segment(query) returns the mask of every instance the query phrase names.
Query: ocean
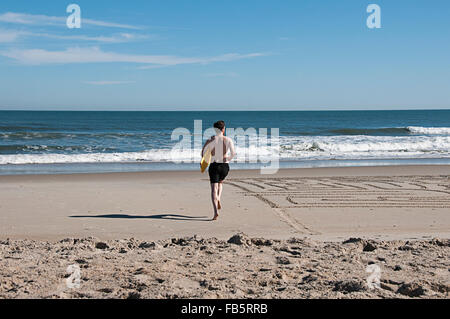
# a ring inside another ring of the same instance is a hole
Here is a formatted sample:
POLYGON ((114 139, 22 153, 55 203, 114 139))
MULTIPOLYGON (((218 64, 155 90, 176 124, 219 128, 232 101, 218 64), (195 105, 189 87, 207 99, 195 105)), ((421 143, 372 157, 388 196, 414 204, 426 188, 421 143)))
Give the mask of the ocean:
MULTIPOLYGON (((0 175, 19 174, 110 172, 123 172, 157 170, 197 170, 200 159, 199 145, 194 143, 195 132, 194 121, 201 120, 203 131, 218 120, 224 120, 229 128, 255 128, 258 133, 263 128, 268 129, 269 138, 273 129, 279 129, 278 148, 259 142, 258 135, 237 146, 238 160, 240 154, 260 154, 262 160, 267 162, 274 156, 279 156, 280 167, 318 167, 411 164, 450 164, 450 110, 409 110, 405 111, 291 111, 175 112, 126 112, 26 111, 0 111, 0 175), (175 128, 181 128, 192 136, 192 154, 188 157, 185 152, 173 153, 173 148, 180 142, 180 138, 173 140, 172 135, 175 128)), ((232 169, 259 168, 262 164, 258 162, 247 163, 242 160, 232 164, 232 169)))

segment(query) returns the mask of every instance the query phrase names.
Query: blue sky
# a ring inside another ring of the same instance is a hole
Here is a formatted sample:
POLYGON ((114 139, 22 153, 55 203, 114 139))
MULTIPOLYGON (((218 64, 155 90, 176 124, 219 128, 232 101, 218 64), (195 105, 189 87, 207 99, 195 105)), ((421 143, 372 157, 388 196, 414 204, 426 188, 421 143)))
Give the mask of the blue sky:
POLYGON ((0 2, 0 109, 104 110, 308 110, 345 109, 417 109, 450 108, 450 2, 446 0, 427 0, 351 1, 302 0, 282 1, 203 0, 187 1, 106 1, 102 0, 54 1, 5 0, 0 2), (66 8, 71 2, 81 6, 82 29, 69 29, 66 25, 66 8), (366 7, 373 2, 381 7, 381 29, 368 29, 366 7))

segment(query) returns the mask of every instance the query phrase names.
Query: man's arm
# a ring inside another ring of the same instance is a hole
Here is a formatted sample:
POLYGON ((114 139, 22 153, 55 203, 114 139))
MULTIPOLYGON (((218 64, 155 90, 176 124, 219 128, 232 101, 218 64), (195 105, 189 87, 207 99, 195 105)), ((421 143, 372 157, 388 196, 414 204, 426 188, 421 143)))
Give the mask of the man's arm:
POLYGON ((207 140, 202 149, 201 153, 201 157, 203 157, 205 149, 207 146, 209 144, 214 140, 215 136, 213 136, 208 140, 207 140))

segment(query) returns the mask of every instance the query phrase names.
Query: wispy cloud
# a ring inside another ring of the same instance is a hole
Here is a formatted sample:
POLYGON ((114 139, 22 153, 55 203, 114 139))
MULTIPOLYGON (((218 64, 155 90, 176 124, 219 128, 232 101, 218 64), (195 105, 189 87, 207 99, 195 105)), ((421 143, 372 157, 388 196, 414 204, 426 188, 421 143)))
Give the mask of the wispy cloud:
POLYGON ((18 30, 14 30, 0 29, 0 43, 13 42, 17 41, 21 38, 30 37, 42 37, 52 39, 74 41, 98 42, 101 43, 122 43, 136 41, 146 39, 154 39, 158 37, 155 35, 147 35, 131 33, 118 33, 106 36, 102 35, 98 36, 74 35, 62 35, 46 33, 38 33, 18 30))
POLYGON ((94 36, 72 35, 59 35, 44 33, 26 33, 25 35, 29 36, 40 37, 44 37, 54 39, 74 41, 74 40, 83 41, 93 42, 110 43, 121 43, 151 38, 155 38, 157 36, 149 35, 145 35, 125 33, 120 33, 108 36, 94 36))
POLYGON ((224 72, 222 73, 208 73, 203 75, 206 77, 213 77, 211 78, 218 77, 238 77, 239 75, 238 73, 232 72, 224 72))
POLYGON ((181 64, 207 64, 215 62, 228 62, 238 60, 251 58, 265 56, 269 54, 263 53, 257 53, 243 54, 231 53, 212 57, 185 58, 173 56, 157 56, 163 58, 168 58, 168 63, 155 63, 151 65, 145 65, 138 68, 141 69, 152 69, 161 67, 174 65, 181 64))
MULTIPOLYGON (((0 22, 10 23, 14 24, 35 25, 57 25, 66 26, 67 17, 62 17, 42 15, 29 14, 23 13, 7 12, 7 13, 0 14, 0 22)), ((142 29, 142 27, 125 24, 121 24, 84 18, 82 20, 82 25, 90 25, 97 26, 114 28, 131 29, 136 29, 134 30, 142 29)))
POLYGON ((108 85, 112 85, 127 84, 136 83, 133 81, 87 81, 83 82, 83 83, 91 85, 103 86, 108 85))
POLYGON ((22 34, 23 36, 23 32, 19 31, 11 30, 1 30, 0 28, 0 43, 4 43, 13 42, 17 40, 22 34))
POLYGON ((267 55, 263 53, 257 53, 243 54, 233 53, 210 57, 183 57, 168 55, 143 55, 127 54, 103 51, 98 47, 80 48, 77 47, 73 48, 69 48, 63 51, 50 51, 42 49, 13 49, 6 51, 0 51, 0 55, 13 59, 23 64, 39 65, 46 64, 62 64, 85 63, 128 63, 147 64, 141 68, 152 68, 156 65, 163 66, 170 66, 184 64, 207 64, 215 62, 226 62, 257 57, 267 55))

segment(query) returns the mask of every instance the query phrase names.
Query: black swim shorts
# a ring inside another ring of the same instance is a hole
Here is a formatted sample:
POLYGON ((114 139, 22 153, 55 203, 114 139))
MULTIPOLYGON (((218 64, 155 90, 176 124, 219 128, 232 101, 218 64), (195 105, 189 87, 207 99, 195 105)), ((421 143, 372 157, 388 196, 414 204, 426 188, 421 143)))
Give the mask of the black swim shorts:
POLYGON ((229 167, 228 163, 218 163, 214 162, 210 164, 208 172, 209 172, 210 180, 211 183, 217 183, 221 182, 225 179, 229 172, 229 167))

